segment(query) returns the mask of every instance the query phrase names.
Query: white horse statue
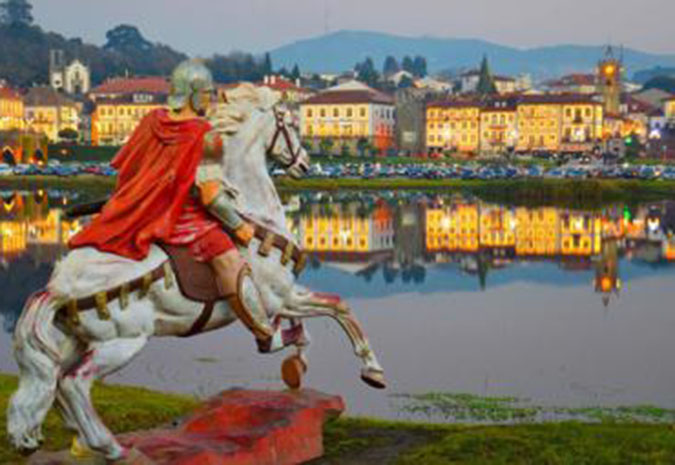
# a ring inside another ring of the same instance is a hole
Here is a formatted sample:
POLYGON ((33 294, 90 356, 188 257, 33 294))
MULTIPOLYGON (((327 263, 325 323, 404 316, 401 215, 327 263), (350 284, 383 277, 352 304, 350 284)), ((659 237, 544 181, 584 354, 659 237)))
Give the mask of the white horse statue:
MULTIPOLYGON (((154 245, 148 257, 140 262, 101 252, 92 248, 75 249, 57 264, 46 289, 32 295, 26 303, 14 333, 14 347, 20 373, 19 387, 10 400, 8 411, 8 433, 13 446, 24 451, 36 450, 43 440, 41 426, 51 406, 55 404, 67 427, 75 431, 74 447, 87 448, 111 460, 125 459, 129 453, 106 427, 93 408, 90 392, 94 380, 119 370, 138 354, 151 336, 181 336, 218 329, 235 322, 237 318, 226 301, 217 301, 206 314, 203 304, 184 297, 177 283, 177 278, 163 250, 154 245), (83 306, 86 301, 92 303, 88 309, 83 306)), ((227 92, 228 105, 220 105, 213 118, 214 126, 225 138, 224 182, 239 192, 239 212, 256 225, 256 238, 241 252, 251 265, 254 278, 270 316, 289 320, 298 326, 303 318, 325 316, 333 317, 345 331, 363 364, 361 376, 371 387, 385 387, 383 371, 356 319, 346 304, 338 296, 316 293, 295 284, 296 275, 302 268, 304 259, 287 227, 283 208, 269 173, 269 163, 276 162, 296 179, 307 171, 309 158, 287 113, 279 110, 277 95, 268 89, 244 85, 227 92)), ((304 337, 292 356, 306 367, 305 351, 308 339, 304 337)))

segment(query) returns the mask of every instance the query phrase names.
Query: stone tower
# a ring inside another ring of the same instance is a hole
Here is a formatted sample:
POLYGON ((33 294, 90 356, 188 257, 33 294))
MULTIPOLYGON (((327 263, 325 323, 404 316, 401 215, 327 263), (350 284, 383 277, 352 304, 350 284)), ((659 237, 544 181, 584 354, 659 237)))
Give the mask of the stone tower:
POLYGON ((597 71, 597 82, 598 92, 602 97, 604 105, 604 113, 610 115, 618 115, 620 112, 620 101, 622 86, 622 78, 624 70, 622 57, 616 57, 612 47, 608 46, 606 50, 603 59, 599 61, 597 71))

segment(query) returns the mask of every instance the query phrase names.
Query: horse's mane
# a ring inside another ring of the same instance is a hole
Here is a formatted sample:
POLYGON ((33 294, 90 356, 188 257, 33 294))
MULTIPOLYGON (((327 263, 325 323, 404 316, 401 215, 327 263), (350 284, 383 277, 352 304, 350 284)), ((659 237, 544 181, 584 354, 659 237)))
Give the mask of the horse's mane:
POLYGON ((266 111, 272 108, 280 101, 281 97, 279 93, 266 87, 257 87, 250 83, 243 83, 234 88, 224 91, 226 102, 219 102, 216 106, 210 118, 212 124, 215 130, 221 134, 224 138, 230 138, 239 131, 241 127, 255 110, 266 111))

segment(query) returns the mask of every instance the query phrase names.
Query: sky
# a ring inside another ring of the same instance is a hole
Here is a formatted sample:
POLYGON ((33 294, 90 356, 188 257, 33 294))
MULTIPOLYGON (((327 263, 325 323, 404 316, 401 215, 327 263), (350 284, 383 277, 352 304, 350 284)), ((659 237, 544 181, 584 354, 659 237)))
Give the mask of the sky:
POLYGON ((385 0, 58 0, 31 0, 35 21, 44 28, 71 37, 80 37, 88 42, 101 45, 105 42, 105 32, 118 24, 127 23, 137 25, 149 41, 164 43, 191 55, 204 56, 236 50, 255 53, 261 53, 295 41, 345 29, 378 31, 400 35, 482 39, 505 45, 524 48, 560 44, 602 45, 612 43, 655 53, 675 53, 675 34, 673 24, 675 16, 675 1, 671 0, 516 0, 506 1, 484 0, 423 0, 407 1, 385 0))

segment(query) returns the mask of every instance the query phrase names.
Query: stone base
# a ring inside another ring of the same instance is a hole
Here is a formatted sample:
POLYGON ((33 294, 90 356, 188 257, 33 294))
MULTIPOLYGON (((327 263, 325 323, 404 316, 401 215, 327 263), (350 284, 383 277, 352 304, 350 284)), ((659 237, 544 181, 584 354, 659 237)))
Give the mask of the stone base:
MULTIPOLYGON (((133 449, 132 456, 118 464, 143 465, 289 465, 299 464, 320 457, 323 453, 323 424, 329 418, 339 416, 345 408, 341 397, 328 395, 312 390, 304 390, 280 392, 270 391, 228 390, 209 400, 194 413, 175 427, 132 433, 120 436, 118 440, 126 447, 133 449)), ((73 459, 67 451, 55 454, 37 453, 28 463, 32 465, 98 465, 106 462, 97 456, 87 459, 73 459)))

